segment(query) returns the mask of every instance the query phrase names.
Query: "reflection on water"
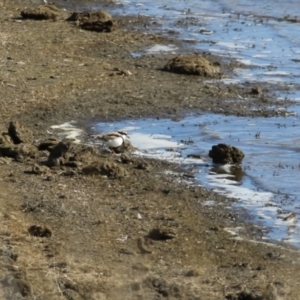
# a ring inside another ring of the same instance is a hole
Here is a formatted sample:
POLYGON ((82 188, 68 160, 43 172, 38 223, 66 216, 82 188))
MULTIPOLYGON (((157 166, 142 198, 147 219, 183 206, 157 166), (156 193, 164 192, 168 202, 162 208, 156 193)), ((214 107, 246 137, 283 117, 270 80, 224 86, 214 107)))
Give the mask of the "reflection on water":
POLYGON ((241 182, 245 173, 241 166, 230 166, 232 165, 226 166, 227 165, 223 166, 221 165, 219 166, 215 166, 210 169, 210 173, 213 174, 228 174, 228 177, 225 177, 226 179, 236 181, 237 183, 241 182))
MULTIPOLYGON (((133 122, 122 122, 111 124, 112 129, 127 127, 134 145, 140 149, 139 155, 145 155, 162 159, 174 160, 182 164, 191 165, 198 169, 197 177, 198 182, 221 193, 237 199, 237 204, 248 209, 260 223, 270 229, 267 238, 285 242, 300 247, 300 231, 298 219, 300 212, 299 132, 299 108, 295 108, 296 113, 285 118, 254 119, 208 115, 188 118, 179 122, 168 120, 141 120, 133 122), (241 169, 233 168, 226 170, 212 165, 207 154, 211 146, 220 142, 230 144, 242 150, 246 155, 241 169), (191 154, 198 154, 202 159, 187 157, 191 154), (173 152, 164 150, 173 147, 173 152), (191 140, 195 143, 182 143, 191 140)), ((192 0, 188 1, 178 0, 171 0, 165 3, 157 0, 148 1, 142 0, 120 1, 118 5, 110 5, 108 9, 112 13, 123 15, 146 15, 150 17, 149 25, 156 24, 145 29, 168 35, 171 29, 179 39, 195 42, 187 45, 197 51, 206 51, 216 55, 237 59, 244 67, 234 69, 234 79, 224 79, 225 83, 253 82, 270 84, 272 90, 277 91, 280 99, 287 98, 300 101, 300 46, 299 23, 294 15, 299 9, 299 0, 265 0, 259 1, 237 0, 192 0)), ((175 55, 179 50, 173 45, 158 45, 151 49, 137 49, 133 56, 148 55, 158 55, 162 52, 171 52, 175 55)), ((92 0, 88 6, 86 1, 59 1, 63 4, 74 5, 78 10, 103 8, 102 4, 92 0)), ((107 124, 97 124, 96 130, 107 129, 107 124)))
MULTIPOLYGON (((150 31, 169 36, 171 32, 178 40, 187 41, 186 50, 211 52, 209 53, 223 57, 235 58, 243 67, 233 69, 233 78, 223 80, 225 84, 251 82, 271 85, 271 89, 278 92, 278 98, 300 101, 300 69, 298 65, 300 61, 300 50, 299 21, 296 13, 299 7, 299 2, 294 0, 266 0, 258 1, 238 0, 191 0, 187 1, 181 0, 170 0, 166 3, 156 0, 149 1, 141 0, 98 1, 94 0, 57 0, 56 3, 71 10, 81 11, 86 10, 107 9, 111 14, 126 15, 141 15, 148 16, 149 20, 145 27, 139 29, 143 31, 150 31)), ((158 55, 162 53, 169 52, 175 55, 183 51, 173 45, 157 44, 151 49, 138 49, 133 53, 129 54, 136 58, 142 55, 158 55)))
MULTIPOLYGON (((245 67, 234 69, 235 82, 262 82, 272 85, 272 89, 281 91, 280 97, 284 99, 285 97, 298 101, 300 100, 300 69, 298 65, 300 58, 299 22, 295 14, 299 7, 298 1, 270 0, 257 1, 237 0, 191 0, 187 1, 179 0, 170 0, 163 4, 158 0, 147 1, 143 0, 127 0, 101 3, 94 1, 73 0, 68 2, 62 1, 57 2, 63 5, 68 5, 69 10, 73 4, 75 10, 97 9, 106 8, 113 14, 126 15, 142 15, 149 16, 150 20, 146 27, 140 29, 168 35, 172 32, 182 41, 189 41, 187 47, 202 51, 207 51, 218 56, 235 58, 245 67)), ((132 53, 133 57, 171 51, 174 55, 181 50, 172 45, 158 45, 151 49, 137 49, 135 53, 132 53)), ((232 83, 228 79, 224 79, 224 83, 232 83)))
POLYGON ((99 132, 124 128, 129 132, 132 144, 140 150, 137 154, 159 159, 165 159, 179 163, 186 168, 196 170, 193 175, 199 184, 223 194, 236 199, 235 206, 246 208, 253 217, 253 220, 266 227, 269 231, 266 237, 273 240, 282 241, 300 247, 300 225, 296 218, 300 216, 300 176, 298 159, 299 155, 299 142, 298 136, 300 124, 298 114, 287 117, 268 118, 252 118, 218 115, 204 114, 196 117, 189 117, 178 122, 166 119, 148 119, 118 122, 113 124, 99 123, 95 125, 95 131, 99 132), (213 164, 208 156, 211 146, 222 143, 236 147, 244 152, 245 156, 241 167, 228 165, 220 166, 213 164), (292 229, 290 222, 282 217, 282 212, 287 214, 295 213, 292 229), (257 132, 261 133, 258 139, 257 132), (186 142, 192 140, 193 144, 186 142))

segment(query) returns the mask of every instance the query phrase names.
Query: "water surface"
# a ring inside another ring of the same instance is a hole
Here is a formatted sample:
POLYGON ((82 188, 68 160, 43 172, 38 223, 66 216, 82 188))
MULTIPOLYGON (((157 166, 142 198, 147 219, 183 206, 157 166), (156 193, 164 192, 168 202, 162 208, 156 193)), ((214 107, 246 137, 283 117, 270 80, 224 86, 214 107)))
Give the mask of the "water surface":
MULTIPOLYGON (((197 183, 236 199, 235 207, 245 207, 253 217, 253 221, 262 225, 266 230, 265 238, 300 247, 300 232, 298 219, 300 215, 300 167, 299 155, 300 147, 298 107, 293 107, 293 113, 286 112, 286 117, 270 118, 251 118, 206 114, 188 117, 181 121, 147 119, 132 121, 126 121, 107 124, 97 123, 94 128, 97 133, 113 129, 128 128, 133 144, 141 150, 136 154, 177 161, 183 165, 194 166, 197 183), (214 144, 225 143, 238 147, 246 154, 242 166, 244 173, 236 177, 232 176, 228 166, 222 170, 212 165, 208 152, 214 144), (201 154, 203 160, 188 159, 187 156, 193 153, 201 154)), ((146 33, 154 32, 175 38, 186 43, 187 52, 204 51, 226 58, 233 58, 241 63, 241 68, 235 67, 233 78, 224 80, 225 84, 251 82, 260 85, 268 84, 278 99, 300 100, 300 69, 299 2, 294 0, 264 0, 258 1, 236 0, 209 0, 195 1, 171 0, 163 2, 157 0, 147 1, 128 0, 106 7, 111 13, 123 15, 142 15, 149 16, 149 22, 144 28, 138 28, 146 33)), ((141 48, 130 54, 134 57, 145 55, 159 55, 165 52, 176 54, 183 50, 172 44, 158 44, 151 48, 141 48)), ((76 6, 82 10, 89 8, 102 9, 103 5, 94 3, 86 6, 76 6)), ((278 107, 276 109, 285 111, 285 108, 278 107)))
POLYGON ((287 243, 294 246, 300 247, 300 230, 298 220, 300 216, 300 163, 299 159, 300 145, 300 138, 298 134, 300 127, 298 115, 274 118, 243 118, 239 117, 209 114, 203 114, 186 118, 178 122, 167 119, 162 120, 150 119, 112 123, 97 123, 94 128, 95 132, 101 132, 123 128, 129 132, 132 144, 140 150, 135 155, 143 155, 160 159, 167 159, 179 163, 184 167, 193 167, 196 183, 237 200, 235 206, 246 208, 254 221, 262 225, 266 230, 266 239, 274 240, 287 243), (207 155, 212 146, 220 143, 225 143, 241 149, 245 155, 242 165, 242 171, 235 177, 231 172, 231 166, 215 166, 207 155), (193 159, 189 158, 190 153, 200 155, 202 159, 193 159))

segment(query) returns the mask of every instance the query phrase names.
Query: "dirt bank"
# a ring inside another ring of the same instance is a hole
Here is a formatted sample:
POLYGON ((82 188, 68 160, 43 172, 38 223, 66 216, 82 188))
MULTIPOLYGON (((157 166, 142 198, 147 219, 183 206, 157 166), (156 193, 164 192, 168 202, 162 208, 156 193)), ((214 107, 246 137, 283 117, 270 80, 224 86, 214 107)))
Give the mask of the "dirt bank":
MULTIPOLYGON (((132 53, 159 43, 180 45, 178 41, 151 34, 143 34, 132 29, 132 24, 142 24, 148 20, 136 17, 114 18, 112 31, 101 32, 81 29, 81 20, 65 21, 73 11, 52 10, 48 20, 21 19, 21 13, 27 7, 35 7, 40 1, 5 1, 0 4, 0 45, 1 59, 0 78, 1 124, 2 132, 7 132, 10 120, 19 121, 30 133, 24 141, 9 141, 17 154, 0 156, 0 229, 1 299, 233 299, 299 299, 300 263, 298 252, 275 245, 264 244, 259 238, 261 232, 254 226, 242 223, 242 212, 234 214, 228 208, 233 200, 224 198, 206 190, 183 183, 183 173, 177 166, 161 162, 134 158, 124 159, 99 153, 97 149, 67 148, 69 165, 60 163, 49 166, 44 163, 49 157, 49 149, 38 146, 49 137, 48 127, 73 119, 84 122, 92 118, 107 120, 148 116, 177 118, 188 112, 207 111, 243 115, 274 115, 269 108, 273 101, 267 87, 237 86, 204 83, 207 75, 217 78, 230 75, 235 61, 222 61, 208 54, 203 56, 205 67, 213 66, 212 72, 201 73, 203 69, 195 68, 190 60, 184 70, 194 70, 193 75, 168 72, 174 57, 170 54, 133 57, 132 53), (166 177, 165 170, 177 171, 176 175, 166 177), (83 167, 98 164, 92 173, 83 167), (216 206, 203 205, 209 200, 216 201, 216 206), (232 231, 239 232, 239 237, 233 235, 232 231)), ((109 28, 93 20, 87 28, 109 28)), ((5 133, 1 143, 8 143, 5 133)))

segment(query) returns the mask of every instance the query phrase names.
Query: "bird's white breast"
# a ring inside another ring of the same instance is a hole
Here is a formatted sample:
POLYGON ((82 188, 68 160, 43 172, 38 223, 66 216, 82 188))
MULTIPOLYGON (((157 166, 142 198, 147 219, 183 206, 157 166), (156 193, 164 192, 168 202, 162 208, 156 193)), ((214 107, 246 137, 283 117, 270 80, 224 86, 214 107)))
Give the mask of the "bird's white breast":
POLYGON ((121 137, 114 137, 116 138, 109 139, 104 143, 109 147, 116 148, 122 145, 123 143, 123 138, 121 137))

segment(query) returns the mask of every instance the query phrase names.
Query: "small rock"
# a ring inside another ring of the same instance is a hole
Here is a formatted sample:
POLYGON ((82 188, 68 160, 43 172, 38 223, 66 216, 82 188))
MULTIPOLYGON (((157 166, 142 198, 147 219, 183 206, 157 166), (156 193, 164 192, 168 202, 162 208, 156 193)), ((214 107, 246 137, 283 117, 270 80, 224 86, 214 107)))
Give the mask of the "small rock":
POLYGON ((38 150, 41 151, 47 150, 47 151, 51 152, 55 146, 59 143, 59 140, 58 140, 54 138, 50 138, 40 143, 38 147, 38 150))
POLYGON ((48 167, 57 166, 63 165, 67 160, 68 162, 68 151, 69 151, 71 147, 71 143, 69 142, 63 143, 65 142, 61 142, 57 144, 50 153, 47 163, 48 167))
POLYGON ((87 30, 101 32, 110 32, 116 29, 117 25, 116 21, 113 20, 111 15, 105 11, 103 10, 98 10, 100 11, 90 12, 83 12, 81 13, 75 12, 66 20, 69 21, 73 21, 81 28, 87 30))
POLYGON ((105 21, 111 20, 112 18, 111 14, 103 10, 97 10, 99 11, 87 12, 87 11, 79 13, 80 12, 73 12, 70 17, 65 20, 68 21, 74 21, 74 22, 78 21, 80 22, 90 20, 95 21, 100 20, 104 22, 105 21))
POLYGON ((65 269, 67 267, 67 263, 65 262, 57 262, 55 263, 51 263, 49 266, 49 268, 56 268, 65 269))
POLYGON ((200 159, 202 159, 202 156, 199 154, 190 154, 186 156, 188 157, 186 158, 200 159))
POLYGON ((89 147, 87 148, 81 149, 77 151, 76 152, 73 157, 70 157, 70 161, 85 162, 91 162, 93 160, 96 153, 95 148, 91 147, 89 147))
POLYGON ((198 55, 194 55, 192 56, 178 56, 168 61, 168 63, 164 66, 163 70, 176 73, 192 75, 198 75, 204 77, 221 77, 220 71, 220 67, 219 63, 210 61, 202 56, 198 55))
POLYGON ((44 226, 37 225, 33 225, 28 228, 28 233, 29 231, 30 235, 38 237, 43 237, 50 238, 52 236, 52 232, 51 231, 48 227, 44 226))
POLYGON ((50 171, 50 169, 46 166, 35 164, 32 167, 32 174, 42 175, 43 174, 48 174, 50 171))
POLYGON ((113 162, 97 162, 89 166, 83 168, 82 171, 84 175, 100 175, 109 177, 114 178, 120 178, 128 176, 128 172, 121 166, 113 162))
POLYGON ((244 288, 243 290, 236 293, 232 293, 228 294, 225 298, 229 300, 242 299, 248 299, 253 300, 257 299, 268 300, 277 300, 282 299, 278 297, 277 288, 273 285, 275 284, 266 284, 268 285, 257 286, 257 287, 252 289, 248 288, 244 288))
POLYGON ((0 156, 2 156, 9 157, 21 162, 29 158, 34 158, 38 156, 38 152, 36 147, 34 145, 30 144, 20 144, 18 145, 13 145, 5 147, 0 147, 0 156))
POLYGON ((122 167, 114 163, 104 162, 106 163, 101 163, 99 166, 99 170, 101 175, 105 175, 109 177, 113 177, 117 178, 124 177, 128 175, 126 170, 122 167))
POLYGON ((82 167, 83 163, 82 165, 82 162, 76 161, 68 161, 64 163, 64 167, 65 166, 73 168, 78 168, 82 167))
POLYGON ((243 160, 244 156, 243 152, 237 148, 229 145, 223 144, 217 144, 219 145, 214 145, 210 151, 209 152, 209 157, 213 158, 213 163, 220 164, 241 164, 242 160, 243 160))
POLYGON ((8 128, 8 133, 14 143, 14 144, 27 143, 31 144, 34 140, 34 137, 32 131, 25 127, 21 125, 20 124, 18 121, 11 121, 8 128))
POLYGON ((103 22, 101 21, 93 21, 95 22, 89 21, 83 22, 79 25, 82 29, 87 30, 101 32, 111 32, 116 29, 117 25, 116 25, 115 21, 111 20, 103 22))
POLYGON ((129 155, 125 153, 123 153, 120 158, 122 162, 122 163, 126 164, 130 164, 134 162, 134 159, 129 155))
POLYGON ((151 240, 160 241, 164 241, 175 238, 176 234, 171 230, 169 229, 165 229, 165 230, 161 228, 153 228, 149 233, 147 237, 151 239, 151 240))
POLYGON ((185 275, 185 276, 190 277, 198 277, 200 275, 199 270, 194 269, 190 269, 192 270, 187 271, 185 275))
POLYGON ((132 265, 132 269, 138 271, 147 272, 151 269, 149 267, 144 264, 140 262, 137 262, 139 263, 134 263, 136 264, 132 265))
POLYGON ((152 167, 151 166, 148 162, 142 161, 138 161, 140 162, 137 162, 136 168, 142 170, 148 170, 152 167))
POLYGON ((44 20, 56 20, 58 17, 62 12, 60 9, 53 5, 40 5, 40 6, 26 9, 21 12, 21 16, 25 19, 44 20))
POLYGON ((250 92, 250 95, 257 96, 261 95, 262 93, 262 88, 260 86, 256 86, 252 88, 250 92))

